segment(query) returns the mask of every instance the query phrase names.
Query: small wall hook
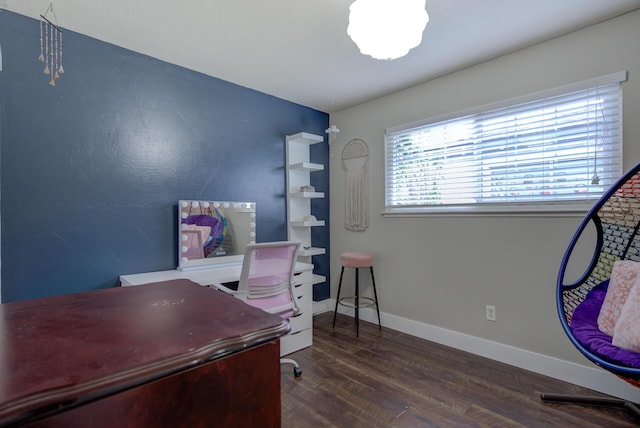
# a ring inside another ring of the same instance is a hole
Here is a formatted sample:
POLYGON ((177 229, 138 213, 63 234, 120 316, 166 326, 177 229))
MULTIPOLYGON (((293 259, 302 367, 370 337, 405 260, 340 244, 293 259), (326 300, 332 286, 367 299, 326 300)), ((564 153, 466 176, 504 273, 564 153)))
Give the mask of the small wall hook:
POLYGON ((336 134, 340 132, 340 130, 336 125, 332 125, 324 131, 326 132, 324 133, 332 134, 336 134))

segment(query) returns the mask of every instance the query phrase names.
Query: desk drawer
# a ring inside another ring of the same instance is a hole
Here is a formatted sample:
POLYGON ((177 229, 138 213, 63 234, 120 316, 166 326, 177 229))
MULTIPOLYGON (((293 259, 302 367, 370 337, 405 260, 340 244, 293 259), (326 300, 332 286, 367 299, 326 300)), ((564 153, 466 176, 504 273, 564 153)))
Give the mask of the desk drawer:
POLYGON ((311 328, 312 324, 312 310, 306 310, 294 316, 289 319, 290 325, 290 332, 289 334, 297 332, 302 330, 311 328))
POLYGON ((311 285, 313 278, 313 273, 310 271, 304 271, 306 272, 296 273, 294 275, 294 285, 298 285, 307 283, 311 285))
POLYGON ((301 312, 312 312, 312 287, 308 284, 307 284, 294 288, 294 292, 296 296, 296 302, 301 312))
POLYGON ((309 328, 298 332, 281 337, 280 342, 280 356, 284 356, 296 351, 303 349, 312 345, 312 329, 309 328))

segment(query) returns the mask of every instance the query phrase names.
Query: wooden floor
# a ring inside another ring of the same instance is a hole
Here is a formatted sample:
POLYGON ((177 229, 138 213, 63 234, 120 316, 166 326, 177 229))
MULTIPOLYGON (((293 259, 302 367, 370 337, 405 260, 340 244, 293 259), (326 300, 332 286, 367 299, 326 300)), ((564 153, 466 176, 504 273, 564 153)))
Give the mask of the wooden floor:
POLYGON ((527 427, 638 427, 638 422, 625 410, 542 403, 538 392, 581 393, 595 393, 573 385, 388 329, 378 330, 378 326, 361 321, 359 340, 355 336, 353 318, 338 315, 335 331, 331 325, 333 313, 325 313, 314 317, 314 345, 290 355, 302 366, 303 376, 295 380, 291 366, 282 366, 282 428, 307 427, 527 427))

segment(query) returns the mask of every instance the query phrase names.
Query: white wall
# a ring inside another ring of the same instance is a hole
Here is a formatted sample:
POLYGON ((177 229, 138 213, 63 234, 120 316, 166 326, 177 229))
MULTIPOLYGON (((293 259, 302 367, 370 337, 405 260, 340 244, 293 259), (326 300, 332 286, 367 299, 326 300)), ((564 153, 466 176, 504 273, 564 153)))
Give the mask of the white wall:
MULTIPOLYGON (((586 366, 592 365, 574 349, 562 331, 555 309, 555 281, 562 255, 581 218, 577 217, 457 217, 385 218, 380 215, 384 208, 384 128, 457 111, 624 70, 628 70, 628 81, 623 84, 624 110, 624 170, 640 160, 640 50, 636 47, 640 36, 640 10, 617 18, 437 79, 331 115, 330 122, 342 130, 331 145, 331 245, 332 297, 335 297, 340 269, 339 256, 344 251, 365 250, 375 253, 375 272, 382 312, 391 317, 400 317, 586 366), (353 138, 363 139, 368 145, 370 152, 370 225, 366 232, 351 232, 344 229, 344 193, 345 179, 340 160, 342 147, 353 138), (485 305, 495 305, 498 322, 485 321, 485 305)), ((424 40, 423 44, 447 42, 424 40)), ((353 273, 347 272, 351 283, 353 273)))

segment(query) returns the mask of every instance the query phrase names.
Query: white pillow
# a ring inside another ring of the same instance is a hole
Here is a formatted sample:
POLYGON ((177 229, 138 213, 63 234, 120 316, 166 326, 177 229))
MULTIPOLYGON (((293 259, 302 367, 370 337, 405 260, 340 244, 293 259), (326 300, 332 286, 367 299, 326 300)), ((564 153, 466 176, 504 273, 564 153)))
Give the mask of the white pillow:
POLYGON ((636 280, 640 275, 640 262, 625 260, 619 260, 614 263, 608 288, 601 310, 598 317, 598 326, 600 330, 610 336, 614 336, 614 330, 620 316, 622 309, 633 286, 636 280))
POLYGON ((640 278, 635 282, 621 310, 620 316, 615 327, 613 337, 612 344, 616 347, 636 352, 640 352, 640 278))

